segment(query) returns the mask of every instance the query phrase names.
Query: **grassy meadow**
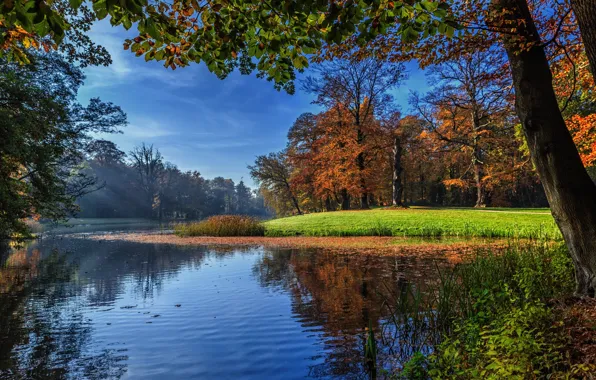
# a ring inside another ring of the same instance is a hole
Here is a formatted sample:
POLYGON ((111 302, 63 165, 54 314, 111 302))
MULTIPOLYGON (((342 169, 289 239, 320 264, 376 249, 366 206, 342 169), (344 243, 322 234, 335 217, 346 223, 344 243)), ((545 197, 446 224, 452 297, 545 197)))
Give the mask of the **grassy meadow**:
POLYGON ((445 236, 495 238, 530 238, 561 239, 561 234, 548 209, 509 209, 437 208, 430 208, 415 207, 408 209, 383 209, 344 211, 319 213, 275 219, 264 222, 266 236, 375 236, 436 237, 445 236))

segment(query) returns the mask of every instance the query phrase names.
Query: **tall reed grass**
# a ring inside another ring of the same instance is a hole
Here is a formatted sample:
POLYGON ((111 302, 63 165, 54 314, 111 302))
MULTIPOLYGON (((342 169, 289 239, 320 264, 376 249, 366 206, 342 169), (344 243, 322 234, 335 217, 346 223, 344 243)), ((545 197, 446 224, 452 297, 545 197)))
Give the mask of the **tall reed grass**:
POLYGON ((258 219, 243 215, 218 215, 199 222, 180 224, 174 225, 174 233, 179 236, 213 236, 218 237, 241 236, 264 236, 265 232, 265 228, 258 219))

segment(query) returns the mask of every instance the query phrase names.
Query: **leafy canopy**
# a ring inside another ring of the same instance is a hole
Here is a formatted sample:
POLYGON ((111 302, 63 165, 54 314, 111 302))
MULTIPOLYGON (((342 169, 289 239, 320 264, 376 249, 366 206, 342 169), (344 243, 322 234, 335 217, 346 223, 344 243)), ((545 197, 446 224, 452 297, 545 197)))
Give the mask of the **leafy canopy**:
MULTIPOLYGON (((136 25, 140 35, 125 42, 124 47, 147 60, 156 60, 173 69, 195 62, 204 62, 210 71, 223 78, 237 67, 244 74, 257 70, 260 76, 275 82, 276 87, 292 92, 295 70, 302 70, 308 66, 308 57, 320 49, 323 43, 340 43, 350 36, 356 35, 360 44, 392 28, 405 41, 416 40, 420 35, 453 34, 457 26, 449 12, 449 4, 436 0, 409 0, 401 1, 379 0, 342 1, 314 0, 299 1, 295 0, 175 0, 171 2, 139 0, 93 0, 92 4, 93 14, 98 19, 109 18, 112 25, 121 25, 127 29, 136 25)), ((68 5, 59 1, 7 0, 0 8, 1 47, 3 53, 16 60, 25 61, 27 57, 20 48, 45 44, 51 39, 51 48, 63 42, 65 31, 71 27, 66 13, 84 7, 82 0, 70 0, 68 5)))

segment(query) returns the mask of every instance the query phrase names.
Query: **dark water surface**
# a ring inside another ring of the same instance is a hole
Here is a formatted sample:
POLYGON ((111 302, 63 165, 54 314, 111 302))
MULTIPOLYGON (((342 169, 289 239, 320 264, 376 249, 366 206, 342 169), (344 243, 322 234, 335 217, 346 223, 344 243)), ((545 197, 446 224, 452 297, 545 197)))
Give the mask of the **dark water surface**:
POLYGON ((364 347, 370 320, 378 343, 380 365, 388 370, 397 364, 393 350, 398 350, 393 328, 387 327, 389 311, 383 302, 411 282, 422 287, 437 263, 420 259, 333 254, 325 251, 258 248, 219 249, 203 247, 185 247, 58 237, 33 243, 23 249, 15 249, 0 256, 0 378, 64 378, 211 379, 245 378, 260 379, 326 378, 368 378, 364 363, 364 347))

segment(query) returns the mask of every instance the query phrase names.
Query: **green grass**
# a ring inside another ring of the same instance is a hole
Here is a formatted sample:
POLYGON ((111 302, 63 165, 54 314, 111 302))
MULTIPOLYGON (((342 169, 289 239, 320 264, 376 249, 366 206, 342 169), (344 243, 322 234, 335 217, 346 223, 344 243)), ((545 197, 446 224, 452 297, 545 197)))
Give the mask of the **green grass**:
POLYGON ((526 238, 561 239, 561 234, 548 209, 508 209, 436 208, 412 208, 407 210, 395 209, 378 209, 363 211, 349 211, 318 213, 270 220, 264 223, 266 236, 405 236, 439 237, 443 236, 497 238, 526 238))

